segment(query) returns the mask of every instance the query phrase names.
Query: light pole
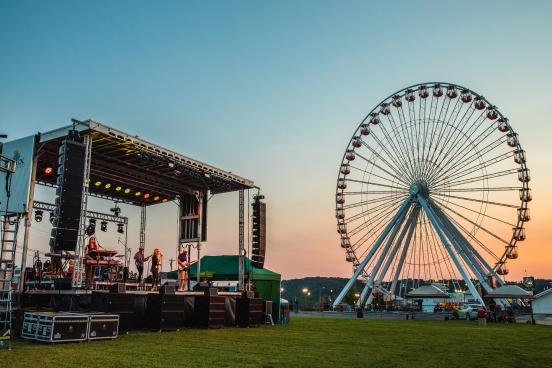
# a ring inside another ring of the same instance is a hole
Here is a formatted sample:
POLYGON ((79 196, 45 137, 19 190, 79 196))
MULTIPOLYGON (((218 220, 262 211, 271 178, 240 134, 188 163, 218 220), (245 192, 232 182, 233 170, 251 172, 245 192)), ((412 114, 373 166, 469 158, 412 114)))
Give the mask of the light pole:
POLYGON ((323 286, 319 288, 319 310, 321 311, 323 310, 322 305, 322 290, 327 288, 324 286, 323 286))
POLYGON ((305 305, 306 303, 306 298, 308 294, 310 297, 310 293, 308 288, 304 288, 302 289, 303 297, 303 301, 305 305))

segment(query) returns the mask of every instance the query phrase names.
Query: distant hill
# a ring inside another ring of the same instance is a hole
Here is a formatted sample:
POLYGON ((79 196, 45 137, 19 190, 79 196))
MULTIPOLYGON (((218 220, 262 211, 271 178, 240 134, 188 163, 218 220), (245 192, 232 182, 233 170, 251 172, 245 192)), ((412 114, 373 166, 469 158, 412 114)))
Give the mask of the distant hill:
MULTIPOLYGON (((283 280, 281 285, 283 289, 282 297, 292 302, 296 299, 302 308, 314 308, 322 301, 334 300, 348 280, 347 278, 329 277, 305 277, 307 278, 283 280), (304 294, 303 289, 307 289, 304 294)), ((552 286, 552 279, 535 279, 535 294, 536 294, 552 286)), ((363 290, 360 281, 357 281, 343 302, 350 303, 355 299, 355 294, 363 290)), ((461 280, 454 280, 463 288, 465 283, 461 280)), ((520 281, 518 284, 522 286, 520 281)))

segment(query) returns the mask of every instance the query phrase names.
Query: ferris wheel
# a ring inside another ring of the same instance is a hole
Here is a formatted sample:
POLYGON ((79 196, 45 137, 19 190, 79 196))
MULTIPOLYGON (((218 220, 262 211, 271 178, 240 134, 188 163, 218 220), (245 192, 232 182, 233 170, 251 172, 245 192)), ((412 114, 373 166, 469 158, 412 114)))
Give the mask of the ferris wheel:
POLYGON ((348 144, 339 168, 336 193, 337 230, 346 261, 352 263, 353 275, 334 302, 338 305, 359 277, 365 285, 356 304, 370 303, 374 295, 381 295, 388 300, 393 300, 428 281, 443 283, 454 289, 461 289, 461 279, 472 293, 482 303, 476 285, 490 293, 493 279, 500 285, 504 284, 503 277, 508 274, 508 261, 518 258, 518 243, 526 238, 524 223, 530 220, 528 205, 532 198, 529 186, 530 174, 526 164, 526 154, 507 118, 489 101, 472 90, 450 83, 424 83, 403 89, 383 100, 360 122, 348 144))

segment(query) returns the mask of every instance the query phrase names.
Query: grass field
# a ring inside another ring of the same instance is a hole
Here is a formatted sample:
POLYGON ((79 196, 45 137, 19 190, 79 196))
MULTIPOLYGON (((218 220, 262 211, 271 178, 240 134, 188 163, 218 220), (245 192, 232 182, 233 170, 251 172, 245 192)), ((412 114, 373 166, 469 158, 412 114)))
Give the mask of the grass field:
POLYGON ((184 330, 177 332, 134 332, 112 341, 101 341, 55 345, 47 345, 17 341, 11 351, 0 350, 0 364, 1 368, 34 367, 46 368, 125 367, 211 367, 410 367, 552 367, 552 327, 517 324, 504 324, 479 327, 475 322, 453 321, 360 320, 344 318, 293 318, 290 325, 244 329, 230 328, 218 330, 184 330))

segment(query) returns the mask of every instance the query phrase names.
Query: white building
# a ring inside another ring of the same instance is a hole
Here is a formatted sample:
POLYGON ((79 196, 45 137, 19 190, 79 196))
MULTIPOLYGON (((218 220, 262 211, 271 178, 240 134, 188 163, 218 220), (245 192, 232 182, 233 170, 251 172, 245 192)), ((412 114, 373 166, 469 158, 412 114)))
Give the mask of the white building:
POLYGON ((552 287, 536 295, 535 296, 533 302, 533 312, 536 314, 552 314, 552 287))

